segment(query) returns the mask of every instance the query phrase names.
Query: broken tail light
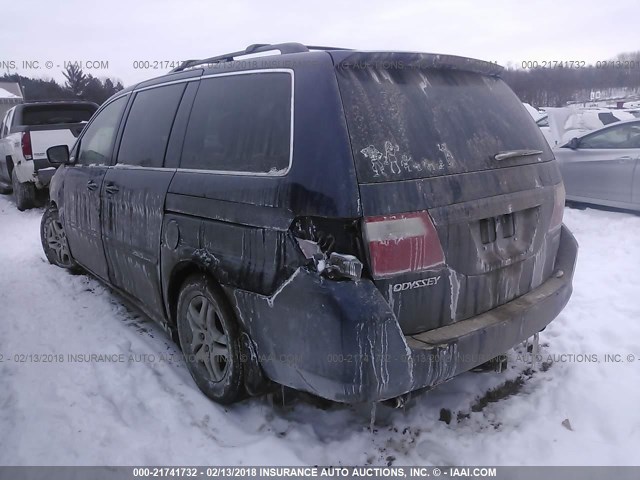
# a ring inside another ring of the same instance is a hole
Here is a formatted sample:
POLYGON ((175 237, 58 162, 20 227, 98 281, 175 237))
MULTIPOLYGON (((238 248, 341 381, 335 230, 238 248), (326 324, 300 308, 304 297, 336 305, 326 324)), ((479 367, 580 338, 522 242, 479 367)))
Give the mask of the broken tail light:
POLYGON ((325 271, 330 278, 346 278, 357 281, 361 278, 363 266, 359 259, 352 255, 341 254, 332 252, 327 261, 325 271))
POLYGON ((353 280, 359 280, 361 277, 363 266, 359 259, 352 255, 344 254, 333 252, 328 254, 322 251, 318 243, 303 239, 296 238, 297 243, 305 257, 313 260, 318 273, 324 274, 330 278, 347 278, 353 280))
POLYGON ((368 247, 372 274, 375 278, 388 277, 393 275, 431 269, 445 264, 444 253, 433 222, 427 211, 420 212, 370 217, 364 218, 364 232, 368 247))
POLYGON ((32 150, 31 137, 29 132, 23 132, 21 142, 21 147, 23 155, 26 160, 32 160, 33 156, 32 154, 32 150))
POLYGON ((362 257, 359 246, 359 219, 336 219, 312 217, 297 217, 292 224, 291 229, 301 251, 307 260, 312 260, 318 273, 333 279, 348 279, 356 281, 361 278, 363 265, 358 256, 362 257))
POLYGON ((551 218, 549 230, 554 230, 560 227, 562 223, 565 204, 565 196, 566 196, 564 184, 562 183, 555 186, 554 193, 554 206, 551 218))

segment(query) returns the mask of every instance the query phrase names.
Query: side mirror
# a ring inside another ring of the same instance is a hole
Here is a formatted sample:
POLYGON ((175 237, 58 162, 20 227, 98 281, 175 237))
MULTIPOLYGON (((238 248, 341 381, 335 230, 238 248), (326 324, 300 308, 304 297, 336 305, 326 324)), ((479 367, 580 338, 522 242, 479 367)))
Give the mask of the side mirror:
POLYGON ((568 144, 567 144, 570 149, 575 150, 579 148, 580 141, 579 140, 577 137, 573 137, 575 138, 572 138, 568 144))
POLYGON ((64 165, 70 163, 69 158, 69 149, 67 145, 59 145, 48 148, 46 152, 49 163, 56 165, 64 165))

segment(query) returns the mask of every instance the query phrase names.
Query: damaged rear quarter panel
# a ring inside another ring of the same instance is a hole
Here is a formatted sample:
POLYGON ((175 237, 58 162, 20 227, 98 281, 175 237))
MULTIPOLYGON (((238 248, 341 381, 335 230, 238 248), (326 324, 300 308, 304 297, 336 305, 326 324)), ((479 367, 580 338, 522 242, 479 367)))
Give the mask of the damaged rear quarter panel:
POLYGON ((237 289, 227 289, 237 312, 242 312, 243 322, 256 344, 261 366, 269 377, 279 383, 337 401, 348 402, 362 402, 372 398, 385 399, 412 389, 412 376, 409 364, 411 355, 397 322, 386 303, 371 281, 336 281, 327 279, 305 268, 300 268, 273 296, 264 296, 237 289))
POLYGON ((270 294, 292 274, 300 260, 300 254, 293 243, 291 235, 285 230, 278 230, 252 225, 240 225, 212 219, 194 218, 190 216, 170 213, 165 216, 164 224, 165 232, 170 222, 177 223, 179 230, 179 242, 176 249, 170 248, 165 240, 163 244, 163 271, 166 276, 181 262, 196 265, 201 269, 211 274, 220 284, 244 288, 262 294, 270 294))
MULTIPOLYGON (((161 271, 166 309, 170 312, 172 299, 175 295, 172 280, 181 269, 196 267, 208 272, 223 286, 238 288, 264 295, 272 294, 305 261, 294 242, 289 229, 295 217, 310 216, 330 218, 357 218, 360 214, 358 190, 345 121, 334 71, 329 55, 322 51, 304 55, 304 60, 293 62, 295 74, 294 97, 293 155, 291 167, 285 175, 239 175, 178 169, 169 187, 165 208, 161 249, 161 271), (176 224, 170 228, 178 231, 178 243, 174 247, 165 237, 170 221, 176 224), (339 182, 335 181, 335 172, 339 173, 339 182)), ((272 68, 291 67, 291 55, 284 55, 273 61, 272 68)), ((226 68, 223 73, 233 73, 226 68)))

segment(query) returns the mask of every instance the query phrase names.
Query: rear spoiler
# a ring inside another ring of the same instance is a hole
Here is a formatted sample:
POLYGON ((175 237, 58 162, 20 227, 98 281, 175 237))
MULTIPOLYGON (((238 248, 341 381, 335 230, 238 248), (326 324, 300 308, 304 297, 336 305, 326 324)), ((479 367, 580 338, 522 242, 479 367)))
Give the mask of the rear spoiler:
POLYGON ((399 52, 367 52, 339 51, 334 50, 329 52, 336 68, 364 68, 373 67, 395 69, 409 68, 426 69, 444 69, 466 71, 493 76, 499 76, 504 68, 498 64, 486 61, 453 55, 445 55, 425 53, 399 52))

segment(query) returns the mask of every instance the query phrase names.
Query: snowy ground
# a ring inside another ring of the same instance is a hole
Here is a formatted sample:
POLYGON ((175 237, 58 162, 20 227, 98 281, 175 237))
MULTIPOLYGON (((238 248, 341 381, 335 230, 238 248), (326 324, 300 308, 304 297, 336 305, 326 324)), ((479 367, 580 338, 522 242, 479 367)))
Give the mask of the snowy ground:
POLYGON ((380 410, 375 432, 369 432, 367 411, 335 405, 325 409, 300 399, 289 406, 271 405, 267 399, 253 399, 230 408, 219 407, 200 394, 180 359, 178 350, 158 327, 123 306, 119 298, 85 275, 72 276, 46 262, 39 241, 40 210, 19 213, 8 197, 0 197, 0 454, 0 465, 187 464, 398 464, 495 464, 499 465, 544 464, 638 464, 640 441, 640 256, 640 216, 595 210, 565 210, 565 221, 581 243, 573 298, 558 319, 541 335, 543 357, 556 356, 556 361, 545 371, 526 374, 527 365, 513 353, 508 373, 468 373, 418 398, 407 410, 380 410), (124 354, 125 362, 69 362, 68 354, 124 354), (516 379, 504 389, 514 393, 489 403, 478 401, 490 390, 516 379), (62 354, 63 363, 40 363, 28 354, 62 354), (441 408, 450 409, 453 418, 449 424, 439 420, 441 408), (621 363, 604 363, 604 354, 621 354, 621 363), (580 354, 598 357, 595 362, 569 356, 580 354))

